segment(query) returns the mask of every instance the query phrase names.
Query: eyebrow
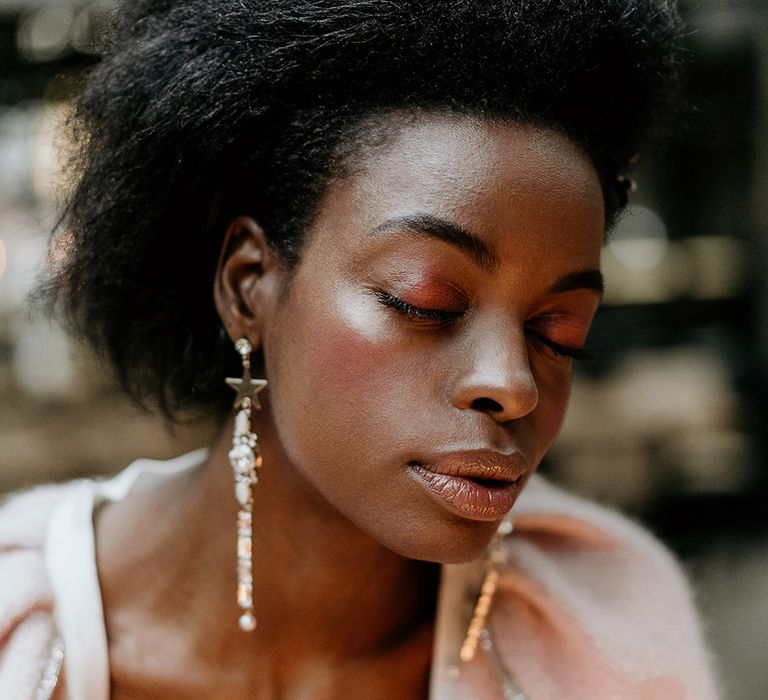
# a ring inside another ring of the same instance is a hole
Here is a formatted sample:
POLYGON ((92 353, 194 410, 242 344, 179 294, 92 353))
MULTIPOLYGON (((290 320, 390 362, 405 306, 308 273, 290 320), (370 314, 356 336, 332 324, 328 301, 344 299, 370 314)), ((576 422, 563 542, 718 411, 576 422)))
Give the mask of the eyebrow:
POLYGON ((565 275, 559 279, 550 289, 550 293, 562 293, 579 289, 585 289, 593 291, 601 295, 604 293, 604 277, 600 270, 596 269, 586 269, 565 275))
MULTIPOLYGON (((372 229, 371 234, 375 235, 408 231, 442 240, 468 253, 480 267, 490 271, 499 265, 499 259, 479 237, 455 223, 425 212, 391 218, 372 229)), ((600 295, 604 294, 604 278, 600 270, 590 268, 567 274, 558 279, 550 289, 550 293, 563 293, 579 289, 585 289, 593 291, 600 295)))
POLYGON ((392 233, 405 230, 435 238, 446 242, 466 252, 484 269, 490 270, 498 266, 499 260, 486 244, 475 235, 457 224, 434 215, 423 213, 400 216, 388 220, 372 229, 371 234, 392 233))

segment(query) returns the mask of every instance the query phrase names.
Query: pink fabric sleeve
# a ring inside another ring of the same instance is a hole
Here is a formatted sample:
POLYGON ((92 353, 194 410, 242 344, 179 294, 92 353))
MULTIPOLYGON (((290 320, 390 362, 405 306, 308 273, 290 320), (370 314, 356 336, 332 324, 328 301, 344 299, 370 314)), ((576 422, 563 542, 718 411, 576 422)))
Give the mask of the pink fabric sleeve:
POLYGON ((711 663, 686 577, 670 553, 644 530, 617 513, 567 494, 538 479, 516 506, 515 530, 507 544, 508 562, 503 571, 491 623, 503 662, 532 700, 567 698, 571 700, 714 700, 718 694, 711 663))

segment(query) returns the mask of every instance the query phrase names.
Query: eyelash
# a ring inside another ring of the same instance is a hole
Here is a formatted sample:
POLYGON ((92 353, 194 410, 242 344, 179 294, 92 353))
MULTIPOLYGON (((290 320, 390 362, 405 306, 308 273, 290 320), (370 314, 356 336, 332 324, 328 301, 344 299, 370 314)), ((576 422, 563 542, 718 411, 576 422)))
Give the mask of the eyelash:
MULTIPOLYGON (((401 299, 383 291, 375 291, 376 296, 380 303, 411 319, 418 321, 432 321, 443 327, 450 325, 464 316, 464 311, 457 312, 423 308, 414 306, 401 299)), ((593 354, 589 348, 580 348, 562 345, 531 329, 526 327, 526 334, 537 348, 552 352, 556 356, 578 360, 584 360, 593 359, 593 354)))
POLYGON ((457 312, 433 309, 426 309, 414 306, 405 301, 386 292, 380 291, 375 291, 376 295, 378 299, 383 305, 393 309, 405 316, 412 319, 422 321, 431 321, 436 322, 442 325, 448 325, 456 321, 464 315, 464 311, 457 312))

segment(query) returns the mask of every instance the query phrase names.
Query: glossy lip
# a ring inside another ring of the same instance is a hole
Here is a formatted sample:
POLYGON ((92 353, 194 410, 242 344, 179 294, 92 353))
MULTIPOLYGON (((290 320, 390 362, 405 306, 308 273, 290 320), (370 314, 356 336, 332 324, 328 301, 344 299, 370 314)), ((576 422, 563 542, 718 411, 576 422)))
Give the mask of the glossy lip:
POLYGON ((529 470, 529 464, 519 453, 505 454, 492 451, 464 451, 447 454, 425 461, 411 461, 408 466, 408 473, 419 484, 442 506, 454 514, 470 520, 483 521, 498 521, 506 515, 515 503, 529 470))

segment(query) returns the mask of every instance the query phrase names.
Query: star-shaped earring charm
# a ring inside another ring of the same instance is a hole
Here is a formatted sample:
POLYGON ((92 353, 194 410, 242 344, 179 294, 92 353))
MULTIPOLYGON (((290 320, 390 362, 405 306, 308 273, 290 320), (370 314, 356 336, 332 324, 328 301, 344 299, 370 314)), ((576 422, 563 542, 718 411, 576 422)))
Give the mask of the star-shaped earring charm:
POLYGON ((268 382, 263 379, 253 379, 250 372, 250 367, 245 367, 242 378, 225 378, 226 383, 236 391, 237 395, 234 404, 235 407, 239 407, 243 403, 245 399, 250 399, 253 407, 257 409, 261 409, 260 401, 258 397, 258 393, 265 388, 268 382))

